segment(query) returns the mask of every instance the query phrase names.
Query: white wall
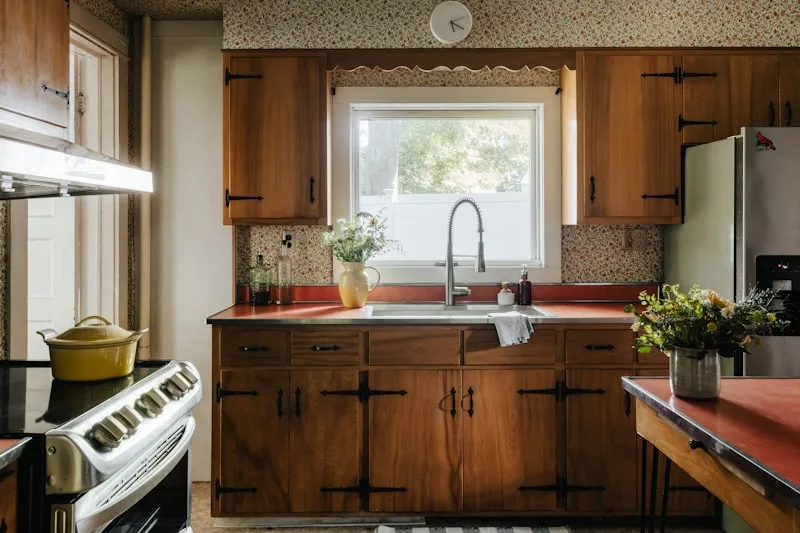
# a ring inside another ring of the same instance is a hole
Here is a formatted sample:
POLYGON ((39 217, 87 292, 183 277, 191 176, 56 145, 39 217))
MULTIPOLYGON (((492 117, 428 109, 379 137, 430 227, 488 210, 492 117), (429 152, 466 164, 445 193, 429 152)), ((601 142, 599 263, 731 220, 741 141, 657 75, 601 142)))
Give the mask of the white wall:
POLYGON ((204 383, 202 403, 196 411, 198 424, 193 446, 193 478, 198 481, 210 479, 212 386, 211 379, 211 327, 205 324, 206 317, 231 304, 232 254, 232 230, 222 225, 220 190, 222 167, 222 68, 221 45, 222 27, 220 22, 165 22, 153 22, 153 111, 153 170, 156 190, 152 199, 153 221, 152 353, 154 358, 189 360, 198 367, 204 383))

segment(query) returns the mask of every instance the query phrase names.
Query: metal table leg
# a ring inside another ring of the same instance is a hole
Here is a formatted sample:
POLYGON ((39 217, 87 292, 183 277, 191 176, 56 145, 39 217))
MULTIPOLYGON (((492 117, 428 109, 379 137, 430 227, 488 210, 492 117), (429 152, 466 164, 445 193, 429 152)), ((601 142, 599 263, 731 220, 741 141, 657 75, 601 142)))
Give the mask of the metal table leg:
POLYGON ((665 455, 665 466, 664 479, 662 487, 662 504, 660 526, 660 533, 665 533, 665 526, 668 504, 671 465, 672 463, 671 459, 665 455))
POLYGON ((652 470, 651 477, 650 507, 649 512, 649 533, 655 533, 655 520, 658 484, 658 461, 659 451, 657 447, 652 446, 653 450, 652 470))
POLYGON ((640 533, 646 533, 646 523, 647 501, 646 497, 647 481, 647 447, 648 443, 646 439, 640 436, 641 448, 641 473, 640 496, 640 533))

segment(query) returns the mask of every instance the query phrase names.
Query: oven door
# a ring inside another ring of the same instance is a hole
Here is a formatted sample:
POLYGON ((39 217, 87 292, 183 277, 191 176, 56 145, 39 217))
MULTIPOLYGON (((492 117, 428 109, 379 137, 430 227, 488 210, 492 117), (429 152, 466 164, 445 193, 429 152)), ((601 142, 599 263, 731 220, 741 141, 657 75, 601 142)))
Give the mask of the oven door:
POLYGON ((143 452, 135 463, 129 464, 100 485, 78 496, 65 501, 53 501, 50 506, 50 532, 55 533, 167 533, 190 532, 190 445, 195 429, 194 417, 185 418, 165 433, 165 437, 143 452))

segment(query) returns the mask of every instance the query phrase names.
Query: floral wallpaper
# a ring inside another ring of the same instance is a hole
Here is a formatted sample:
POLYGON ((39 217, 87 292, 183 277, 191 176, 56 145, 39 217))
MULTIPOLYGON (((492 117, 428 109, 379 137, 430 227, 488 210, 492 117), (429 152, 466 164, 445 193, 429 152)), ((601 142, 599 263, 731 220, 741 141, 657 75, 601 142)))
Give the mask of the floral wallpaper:
POLYGON ((471 70, 466 68, 425 70, 418 68, 399 67, 389 71, 370 67, 361 67, 353 70, 334 69, 332 83, 334 87, 449 87, 462 86, 477 87, 481 86, 540 87, 558 86, 560 81, 560 73, 543 67, 531 68, 526 67, 517 71, 501 67, 492 68, 486 67, 479 70, 471 70))
POLYGON ((129 29, 128 18, 125 13, 109 0, 72 0, 76 3, 80 5, 102 20, 114 29, 124 35, 128 35, 129 29))
MULTIPOLYGON (((655 1, 607 0, 603 1, 567 0, 548 2, 525 0, 465 0, 473 15, 472 33, 457 46, 467 48, 526 47, 685 47, 800 46, 800 3, 795 0, 685 0, 655 1)), ((223 49, 270 48, 419 48, 444 46, 431 35, 428 24, 430 13, 439 0, 226 0, 223 4, 223 49)))

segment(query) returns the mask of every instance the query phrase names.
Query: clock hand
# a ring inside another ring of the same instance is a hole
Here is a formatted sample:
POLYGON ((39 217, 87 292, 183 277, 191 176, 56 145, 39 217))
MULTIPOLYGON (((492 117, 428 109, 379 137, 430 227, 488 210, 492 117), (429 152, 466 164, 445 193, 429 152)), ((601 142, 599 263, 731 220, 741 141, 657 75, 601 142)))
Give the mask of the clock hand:
MULTIPOLYGON (((466 29, 464 27, 460 25, 455 23, 454 21, 450 21, 451 25, 451 27, 457 27, 462 30, 466 29)), ((455 32, 455 28, 453 28, 454 33, 455 32)))
POLYGON ((464 19, 468 17, 468 15, 463 15, 465 16, 462 16, 453 20, 452 22, 454 22, 464 19))
POLYGON ((456 29, 455 31, 455 26, 456 26, 454 22, 450 20, 451 30, 455 33, 456 29))

